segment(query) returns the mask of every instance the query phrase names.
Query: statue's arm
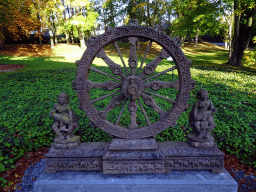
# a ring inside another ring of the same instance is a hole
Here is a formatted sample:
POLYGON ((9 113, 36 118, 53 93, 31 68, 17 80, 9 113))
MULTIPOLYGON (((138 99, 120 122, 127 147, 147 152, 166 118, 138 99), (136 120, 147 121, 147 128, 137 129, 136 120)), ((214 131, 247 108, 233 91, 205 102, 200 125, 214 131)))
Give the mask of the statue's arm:
POLYGON ((194 119, 197 120, 197 119, 198 113, 197 115, 198 111, 197 108, 198 110, 198 100, 195 104, 194 109, 194 119))
POLYGON ((72 115, 72 111, 70 106, 69 104, 67 108, 69 112, 69 116, 72 122, 73 117, 72 115))
POLYGON ((210 100, 210 109, 213 113, 217 112, 217 111, 213 105, 213 104, 210 100))
POLYGON ((56 113, 57 102, 56 104, 55 102, 53 109, 50 113, 50 117, 53 113, 56 113))

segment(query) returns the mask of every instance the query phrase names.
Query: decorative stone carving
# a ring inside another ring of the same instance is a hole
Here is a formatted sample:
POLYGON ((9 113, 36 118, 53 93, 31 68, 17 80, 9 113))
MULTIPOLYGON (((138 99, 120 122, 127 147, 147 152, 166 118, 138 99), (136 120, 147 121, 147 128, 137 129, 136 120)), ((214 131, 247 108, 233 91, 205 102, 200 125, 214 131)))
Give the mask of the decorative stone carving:
POLYGON ((180 41, 177 37, 173 39, 166 35, 149 27, 136 25, 131 23, 131 25, 114 28, 109 30, 104 34, 90 40, 87 45, 87 49, 80 60, 76 62, 77 70, 76 78, 72 83, 73 89, 77 91, 79 106, 87 115, 90 120, 90 125, 94 128, 98 127, 114 138, 111 143, 105 142, 81 143, 78 147, 79 141, 79 136, 73 136, 73 129, 78 127, 78 120, 76 114, 72 112, 68 104, 68 96, 64 93, 59 95, 58 103, 50 114, 55 120, 52 127, 58 136, 49 152, 45 156, 47 174, 59 171, 71 170, 75 171, 86 170, 97 170, 107 174, 157 174, 168 173, 172 170, 210 170, 214 173, 223 173, 224 155, 214 144, 213 137, 209 134, 215 125, 213 121, 213 114, 215 110, 204 91, 198 91, 198 100, 190 114, 190 126, 194 129, 194 133, 188 136, 188 142, 165 142, 157 143, 154 137, 159 133, 170 127, 174 127, 181 113, 188 108, 188 102, 191 89, 195 87, 195 81, 192 81, 189 67, 191 63, 185 56, 180 48, 180 41), (113 43, 123 63, 114 63, 103 48, 113 43), (117 43, 122 38, 130 47, 129 61, 125 63, 117 43), (148 63, 144 63, 153 43, 162 47, 159 55, 148 63), (155 78, 174 70, 178 70, 178 80, 171 82, 162 81, 155 78), (137 53, 140 38, 149 42, 142 62, 138 60, 137 53), (174 65, 161 72, 156 71, 158 65, 166 58, 172 56, 174 65), (105 71, 95 68, 92 64, 95 57, 104 61, 110 69, 105 71), (175 99, 162 96, 156 91, 168 88, 178 93, 175 99), (91 71, 104 75, 102 79, 112 78, 103 82, 94 82, 88 79, 91 71), (142 102, 154 111, 158 118, 156 122, 150 122, 142 102), (155 97, 161 98, 172 103, 168 111, 162 110, 155 97), (106 95, 92 100, 90 96, 92 89, 103 89, 106 95), (111 101, 104 109, 100 109, 95 103, 111 96, 111 101), (130 124, 122 124, 123 113, 126 105, 130 118, 130 124), (115 122, 108 115, 112 109, 118 110, 118 105, 121 110, 116 116, 115 122), (139 119, 138 111, 143 113, 146 124, 142 125, 139 119))
POLYGON ((109 174, 135 174, 152 173, 156 174, 159 173, 164 173, 164 165, 159 163, 146 163, 140 162, 142 163, 134 163, 120 162, 116 164, 109 164, 105 165, 103 169, 104 173, 109 174))
POLYGON ((73 88, 77 91, 78 98, 80 103, 80 108, 82 108, 92 123, 91 124, 98 127, 102 130, 115 137, 126 139, 140 139, 152 137, 168 128, 176 125, 176 121, 182 112, 187 108, 187 104, 190 92, 193 87, 193 83, 189 68, 191 61, 186 58, 179 46, 178 39, 173 39, 166 35, 149 27, 135 25, 121 26, 108 31, 104 34, 97 37, 87 45, 87 49, 80 60, 75 63, 78 67, 76 78, 72 83, 73 88), (148 47, 144 54, 143 62, 144 62, 151 47, 152 43, 156 43, 162 47, 160 54, 150 62, 144 64, 139 62, 137 56, 137 43, 141 39, 148 41, 148 47), (130 124, 123 125, 120 120, 124 110, 121 110, 119 115, 116 116, 115 122, 107 116, 109 112, 119 106, 124 109, 127 105, 130 117, 130 124), (130 49, 130 53, 128 62, 124 62, 122 55, 118 46, 117 42, 123 39, 128 39, 130 49), (161 76, 170 71, 179 70, 179 80, 172 82, 157 81, 157 77, 161 76), (104 50, 106 46, 114 44, 122 63, 116 63, 107 56, 107 51, 104 50), (155 90, 166 89, 164 88, 179 89, 179 94, 177 94, 175 99, 168 98, 154 92, 155 90), (164 71, 156 73, 156 69, 164 59, 170 56, 173 57, 174 65, 164 71), (116 82, 106 81, 99 83, 90 81, 89 75, 92 71, 96 72, 108 78, 116 80, 116 82), (96 56, 109 66, 109 74, 93 67, 92 63, 96 56), (155 123, 151 123, 143 106, 142 102, 153 110, 160 115, 155 123), (102 89, 108 91, 113 90, 113 92, 92 100, 90 90, 93 89, 102 89), (168 111, 163 110, 156 101, 154 96, 161 98, 173 103, 168 111), (109 96, 113 96, 108 106, 103 110, 96 107, 94 103, 99 101, 109 96), (147 124, 143 125, 139 125, 138 114, 142 109, 147 124))
POLYGON ((189 124, 193 129, 193 133, 189 135, 188 136, 188 142, 192 147, 209 148, 213 147, 215 146, 214 139, 212 135, 210 135, 211 132, 215 126, 214 119, 214 114, 217 110, 214 107, 212 103, 208 98, 208 94, 207 90, 203 89, 202 89, 197 92, 197 98, 198 100, 193 107, 192 110, 189 115, 189 124))
POLYGON ((76 115, 71 109, 68 103, 69 103, 69 98, 63 91, 58 97, 58 103, 55 103, 55 104, 52 111, 50 112, 50 116, 54 117, 54 122, 52 126, 52 127, 54 131, 57 135, 58 137, 54 139, 55 143, 51 146, 53 147, 58 148, 74 148, 78 146, 80 142, 80 138, 79 136, 75 136, 73 132, 74 129, 78 128, 78 119, 76 115))

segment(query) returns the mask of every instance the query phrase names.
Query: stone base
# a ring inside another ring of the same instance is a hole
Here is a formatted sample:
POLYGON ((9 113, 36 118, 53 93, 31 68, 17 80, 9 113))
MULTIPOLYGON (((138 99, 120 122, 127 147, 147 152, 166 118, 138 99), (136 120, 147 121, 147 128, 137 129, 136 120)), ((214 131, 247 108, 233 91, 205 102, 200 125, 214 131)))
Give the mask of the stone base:
POLYGON ((45 156, 46 168, 48 174, 53 174, 59 171, 75 171, 98 170, 106 174, 154 174, 169 173, 174 170, 186 171, 203 170, 212 171, 214 174, 223 172, 224 164, 224 153, 219 150, 216 145, 211 148, 196 148, 189 146, 186 142, 180 141, 172 142, 171 140, 166 142, 159 142, 157 150, 150 149, 146 150, 109 150, 110 142, 102 142, 82 143, 77 148, 71 149, 57 149, 53 147, 50 150, 45 156))
POLYGON ((198 139, 195 135, 191 134, 189 136, 188 134, 187 140, 188 144, 193 147, 198 148, 212 148, 216 146, 215 142, 214 141, 214 137, 210 135, 207 136, 210 138, 206 139, 202 138, 203 139, 198 139))
POLYGON ((43 173, 41 175, 34 185, 34 191, 37 192, 62 191, 69 192, 86 192, 90 191, 97 192, 102 192, 106 191, 111 192, 154 192, 158 191, 165 192, 174 191, 193 192, 197 192, 201 191, 206 192, 237 192, 238 188, 238 184, 234 180, 224 168, 224 173, 216 175, 217 174, 212 174, 208 171, 172 171, 172 173, 165 174, 151 175, 146 174, 142 175, 106 175, 102 173, 94 171, 92 172, 87 171, 75 172, 60 172, 54 175, 50 175, 43 173))
POLYGON ((59 149, 70 149, 77 148, 79 146, 80 142, 80 136, 73 136, 72 138, 66 139, 62 139, 60 140, 57 138, 54 139, 55 143, 53 143, 51 147, 59 149))
POLYGON ((159 148, 158 147, 156 140, 154 138, 138 139, 126 139, 114 138, 111 142, 109 148, 111 150, 135 150, 140 149, 144 150, 155 149, 155 150, 159 148))

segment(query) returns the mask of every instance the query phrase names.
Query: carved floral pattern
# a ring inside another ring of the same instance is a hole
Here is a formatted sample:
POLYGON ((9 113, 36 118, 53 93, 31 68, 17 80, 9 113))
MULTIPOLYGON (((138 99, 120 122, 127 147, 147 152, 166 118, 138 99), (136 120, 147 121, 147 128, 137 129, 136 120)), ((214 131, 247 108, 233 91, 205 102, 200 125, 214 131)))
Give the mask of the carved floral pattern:
POLYGON ((147 172, 162 173, 164 172, 164 168, 163 164, 157 163, 136 163, 130 164, 120 163, 116 163, 114 164, 110 164, 104 165, 103 170, 104 173, 114 173, 112 172, 118 173, 129 172, 138 173, 147 172))
POLYGON ((167 159, 165 165, 166 168, 177 169, 175 168, 182 169, 208 169, 206 168, 213 169, 218 169, 223 168, 224 159, 202 159, 198 158, 200 159, 186 159, 182 160, 176 159, 167 159))

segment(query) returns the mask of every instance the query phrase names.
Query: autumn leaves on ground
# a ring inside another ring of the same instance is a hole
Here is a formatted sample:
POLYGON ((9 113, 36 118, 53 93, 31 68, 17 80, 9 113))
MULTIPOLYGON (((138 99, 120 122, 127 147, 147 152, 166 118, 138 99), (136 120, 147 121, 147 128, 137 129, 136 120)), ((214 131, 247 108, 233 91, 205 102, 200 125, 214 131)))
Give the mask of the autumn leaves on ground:
MULTIPOLYGON (((16 45, 5 45, 5 49, 0 51, 0 56, 14 56, 21 57, 19 56, 36 57, 55 57, 64 58, 66 61, 71 62, 75 62, 75 60, 80 59, 85 50, 80 49, 79 45, 77 44, 68 45, 66 44, 57 44, 52 50, 50 44, 41 45, 37 44, 18 44, 16 45)), ((199 54, 208 50, 221 50, 225 49, 221 47, 216 45, 205 42, 199 44, 197 48, 196 49, 193 45, 185 47, 181 49, 186 53, 197 54, 199 54)), ((1 65, 7 63, 0 63, 1 65)), ((158 49, 157 45, 155 48, 158 49)))
POLYGON ((67 56, 71 54, 74 56, 81 56, 82 52, 83 54, 83 50, 81 50, 77 44, 70 45, 64 44, 60 44, 56 45, 54 49, 51 49, 51 48, 50 44, 41 45, 37 44, 20 44, 16 45, 6 45, 4 51, 3 49, 0 53, 0 55, 7 56, 20 56, 39 57, 50 57, 63 56, 67 56))

